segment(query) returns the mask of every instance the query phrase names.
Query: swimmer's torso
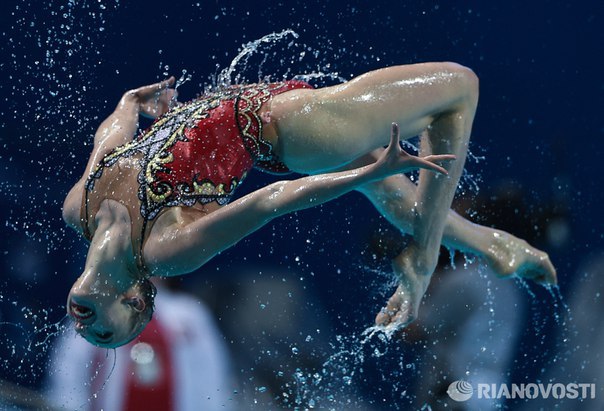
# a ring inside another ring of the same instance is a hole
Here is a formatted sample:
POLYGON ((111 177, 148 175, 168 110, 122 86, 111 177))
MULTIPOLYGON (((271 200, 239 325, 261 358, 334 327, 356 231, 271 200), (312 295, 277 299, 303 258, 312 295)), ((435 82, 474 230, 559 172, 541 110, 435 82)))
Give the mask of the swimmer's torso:
POLYGON ((307 83, 291 81, 286 83, 263 84, 231 87, 175 107, 156 120, 150 128, 131 141, 115 148, 103 157, 86 181, 82 198, 81 219, 82 231, 88 239, 92 238, 95 228, 95 217, 101 202, 108 199, 117 201, 126 207, 131 221, 132 246, 136 257, 142 262, 142 250, 148 234, 158 218, 170 210, 161 220, 193 219, 212 211, 227 203, 250 169, 255 166, 266 171, 277 173, 288 172, 287 168, 274 157, 271 143, 262 138, 263 123, 260 114, 262 106, 274 95, 297 88, 311 88, 307 83))

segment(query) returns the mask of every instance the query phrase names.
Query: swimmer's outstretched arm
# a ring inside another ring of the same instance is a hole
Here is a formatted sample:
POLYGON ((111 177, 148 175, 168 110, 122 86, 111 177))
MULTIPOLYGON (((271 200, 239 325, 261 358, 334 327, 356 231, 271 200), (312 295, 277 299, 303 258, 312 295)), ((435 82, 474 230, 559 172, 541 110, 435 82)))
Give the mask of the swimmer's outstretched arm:
POLYGON ((188 224, 176 224, 167 228, 160 233, 152 233, 145 246, 145 259, 153 275, 171 276, 184 274, 193 271, 201 266, 218 253, 236 243, 275 218, 291 212, 308 208, 327 202, 353 190, 363 184, 383 179, 388 176, 416 169, 424 169, 439 173, 446 174, 446 170, 436 163, 455 159, 452 155, 431 155, 422 158, 410 155, 400 147, 398 126, 393 124, 390 144, 375 163, 351 170, 306 177, 290 181, 279 181, 247 195, 222 208, 188 224))
POLYGON ((101 124, 95 133, 93 149, 82 177, 69 192, 64 202, 63 211, 64 220, 71 226, 78 229, 82 192, 86 180, 94 168, 107 153, 116 147, 132 140, 138 128, 139 114, 154 118, 168 111, 170 101, 176 93, 174 89, 169 88, 174 82, 174 76, 164 81, 128 91, 123 95, 115 109, 101 124))

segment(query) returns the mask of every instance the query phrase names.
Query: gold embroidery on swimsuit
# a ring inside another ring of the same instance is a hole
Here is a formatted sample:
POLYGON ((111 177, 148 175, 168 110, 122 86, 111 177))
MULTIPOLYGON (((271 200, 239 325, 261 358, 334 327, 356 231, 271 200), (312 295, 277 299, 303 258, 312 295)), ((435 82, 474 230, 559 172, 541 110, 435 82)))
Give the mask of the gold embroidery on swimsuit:
POLYGON ((169 183, 159 180, 156 174, 166 170, 165 165, 173 161, 173 155, 170 151, 171 147, 179 141, 187 141, 185 130, 196 126, 199 121, 209 117, 210 111, 218 107, 224 100, 235 99, 235 116, 242 116, 245 120, 235 119, 239 125, 244 145, 254 159, 264 161, 272 149, 272 145, 250 131, 251 127, 256 124, 260 135, 262 130, 262 121, 258 113, 263 103, 270 99, 273 85, 254 84, 234 86, 199 98, 175 107, 156 120, 149 128, 132 141, 117 147, 105 156, 90 175, 86 184, 86 189, 92 192, 95 180, 101 177, 104 168, 114 165, 120 158, 129 157, 137 153, 142 154, 140 162, 141 171, 138 176, 139 190, 138 196, 141 203, 141 214, 147 220, 153 219, 162 208, 178 205, 193 206, 197 201, 204 202, 216 201, 220 204, 227 203, 233 191, 243 179, 245 175, 240 179, 233 177, 228 188, 222 183, 216 185, 207 179, 201 182, 193 181, 191 185, 172 187, 169 183), (175 188, 179 189, 177 197, 173 195, 175 188))

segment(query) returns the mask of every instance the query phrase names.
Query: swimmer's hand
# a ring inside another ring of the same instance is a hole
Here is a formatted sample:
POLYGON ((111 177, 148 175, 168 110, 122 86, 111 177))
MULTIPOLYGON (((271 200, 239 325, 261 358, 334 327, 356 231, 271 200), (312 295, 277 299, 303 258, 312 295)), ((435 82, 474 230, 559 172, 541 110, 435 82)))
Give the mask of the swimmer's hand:
POLYGON ((154 119, 164 114, 169 110, 171 101, 176 98, 176 90, 170 87, 174 84, 175 80, 174 76, 158 83, 141 87, 127 92, 132 94, 137 98, 141 115, 154 119))
POLYGON ((456 156, 451 154, 435 155, 429 155, 424 157, 420 157, 412 155, 403 150, 400 144, 400 135, 399 128, 397 123, 392 123, 391 134, 391 139, 389 145, 374 164, 377 172, 382 173, 384 177, 394 174, 407 172, 418 169, 426 169, 441 174, 447 175, 448 173, 446 169, 437 163, 445 162, 455 160, 456 156))

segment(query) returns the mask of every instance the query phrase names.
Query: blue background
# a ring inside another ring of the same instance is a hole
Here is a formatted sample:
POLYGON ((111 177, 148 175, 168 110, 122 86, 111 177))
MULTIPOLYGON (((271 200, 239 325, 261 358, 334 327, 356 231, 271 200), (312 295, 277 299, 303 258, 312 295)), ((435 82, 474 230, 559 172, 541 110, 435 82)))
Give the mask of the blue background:
MULTIPOLYGON (((69 286, 80 272, 85 254, 83 243, 62 224, 60 210, 64 196, 83 170, 96 126, 108 115, 124 91, 186 70, 194 78, 180 88, 181 100, 191 99, 211 82, 210 76, 228 65, 243 43, 290 28, 300 35, 290 48, 285 40, 268 49, 262 75, 272 74, 274 79, 314 71, 335 72, 347 79, 367 71, 389 65, 431 61, 454 61, 472 68, 481 79, 480 100, 473 132, 472 152, 486 159, 468 163, 468 171, 480 185, 479 193, 489 193, 506 179, 521 183, 528 212, 554 208, 567 221, 571 235, 561 248, 542 243, 558 269, 562 293, 569 293, 580 262, 603 249, 601 157, 604 153, 604 78, 602 74, 604 45, 602 2, 538 1, 443 2, 415 1, 330 2, 326 1, 272 2, 204 1, 195 2, 45 1, 4 1, 0 18, 0 216, 2 304, 5 319, 20 317, 23 306, 34 312, 49 308, 47 322, 59 321, 69 286)), ((360 195, 352 194, 319 208, 282 218, 220 256, 188 280, 211 288, 224 273, 246 264, 266 262, 302 273, 304 286, 317 294, 337 330, 345 331, 370 322, 381 297, 368 290, 366 279, 353 274, 366 260, 368 239, 377 227, 386 227, 360 195), (348 327, 341 317, 355 317, 348 327)), ((254 171, 240 192, 246 192, 275 179, 254 171)), ((262 57, 254 56, 242 72, 248 81, 256 81, 262 57)), ((29 386, 39 384, 39 376, 22 377, 6 376, 29 386)), ((334 83, 327 78, 314 82, 318 86, 334 83)), ((4 354, 5 365, 12 361, 4 354)))

